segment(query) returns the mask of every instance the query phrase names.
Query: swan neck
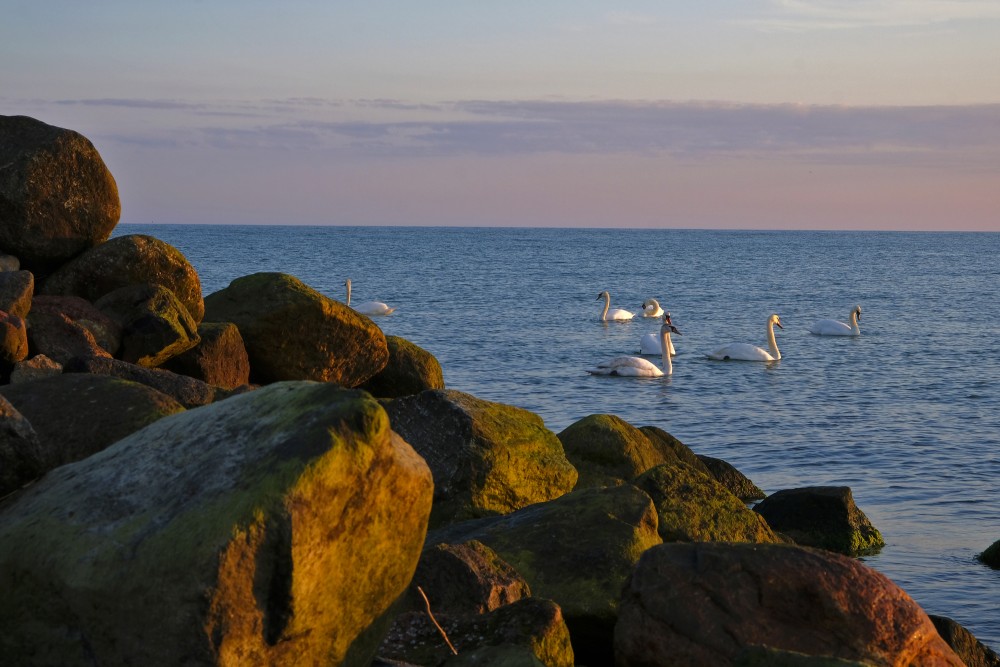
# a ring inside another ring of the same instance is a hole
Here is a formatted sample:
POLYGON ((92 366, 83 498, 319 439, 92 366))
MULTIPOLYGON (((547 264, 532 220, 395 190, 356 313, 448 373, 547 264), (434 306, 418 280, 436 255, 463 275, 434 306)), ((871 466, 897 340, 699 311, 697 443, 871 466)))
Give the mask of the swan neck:
POLYGON ((859 328, 859 324, 857 318, 857 311, 852 310, 850 317, 850 324, 852 331, 856 335, 860 333, 859 328))
POLYGON ((349 280, 346 284, 346 305, 350 307, 351 297, 351 285, 349 280))
POLYGON ((780 359, 781 357, 776 341, 774 329, 774 324, 772 321, 768 321, 767 329, 769 349, 772 357, 776 360, 780 359))
POLYGON ((672 375, 672 362, 670 352, 670 332, 665 326, 661 333, 662 361, 663 370, 666 375, 672 375))
POLYGON ((602 321, 606 320, 606 317, 610 307, 610 298, 609 294, 605 293, 603 297, 604 299, 604 305, 601 318, 602 321))

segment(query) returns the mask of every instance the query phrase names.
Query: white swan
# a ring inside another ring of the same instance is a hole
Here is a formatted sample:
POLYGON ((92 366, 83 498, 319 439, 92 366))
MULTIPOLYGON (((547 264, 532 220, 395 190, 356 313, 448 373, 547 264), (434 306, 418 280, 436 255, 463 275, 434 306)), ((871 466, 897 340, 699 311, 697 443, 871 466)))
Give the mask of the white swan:
MULTIPOLYGON (((353 307, 355 311, 369 316, 376 315, 388 315, 395 311, 395 307, 390 307, 385 303, 374 301, 369 301, 357 305, 353 307)), ((347 279, 344 284, 346 288, 347 296, 346 303, 350 308, 351 294, 351 280, 347 279)))
MULTIPOLYGON (((619 356, 598 364, 596 368, 586 370, 593 375, 599 375, 629 377, 658 377, 672 374, 672 362, 669 354, 662 354, 662 369, 649 361, 640 357, 630 356, 619 356)), ((660 331, 662 349, 669 349, 671 332, 681 334, 669 321, 669 317, 665 316, 660 331)))
POLYGON ((856 305, 850 314, 850 323, 848 324, 832 319, 821 319, 814 323, 810 329, 811 333, 818 335, 849 336, 860 336, 859 321, 861 317, 861 309, 860 305, 856 305))
POLYGON ((601 321, 616 320, 629 320, 633 318, 634 314, 625 310, 616 308, 609 311, 610 307, 610 296, 608 291, 603 291, 597 296, 597 300, 604 299, 604 306, 601 317, 601 321))
POLYGON ((663 317, 664 312, 657 300, 652 298, 646 300, 642 303, 643 317, 663 317))
POLYGON ((731 360, 762 361, 766 362, 780 360, 781 356, 776 343, 774 325, 784 329, 777 314, 772 314, 767 320, 767 333, 769 352, 759 347, 750 344, 740 343, 730 344, 716 350, 708 355, 711 359, 720 360, 731 360))
MULTIPOLYGON (((649 333, 643 335, 640 340, 640 355, 662 355, 661 336, 656 333, 649 333)), ((669 346, 669 351, 671 356, 676 356, 676 351, 671 339, 668 336, 669 346)), ((665 322, 670 323, 670 312, 664 314, 665 322)))

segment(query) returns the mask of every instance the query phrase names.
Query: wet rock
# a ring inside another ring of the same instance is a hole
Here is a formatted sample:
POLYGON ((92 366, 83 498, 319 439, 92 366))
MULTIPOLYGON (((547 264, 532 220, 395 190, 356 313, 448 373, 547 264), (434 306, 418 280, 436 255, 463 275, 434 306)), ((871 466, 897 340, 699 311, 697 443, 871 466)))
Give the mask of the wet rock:
POLYGON ((781 541, 763 519, 713 478, 679 461, 653 467, 632 482, 651 497, 657 510, 659 533, 664 542, 677 541, 715 541, 769 543, 781 541))
POLYGON ((1000 667, 1000 656, 982 643, 970 632, 956 621, 946 617, 934 615, 928 615, 940 635, 962 660, 967 667, 1000 667))
POLYGON ((769 496, 754 507, 754 511, 760 513, 771 527, 801 545, 821 548, 852 556, 876 553, 884 544, 882 536, 855 503, 850 488, 842 487, 809 487, 779 491, 769 496))
POLYGON ((147 367, 156 367, 173 357, 193 348, 199 343, 198 326, 180 300, 168 289, 161 285, 146 283, 131 285, 114 290, 97 299, 94 305, 121 326, 121 345, 116 356, 125 361, 147 367))
POLYGON ((766 494, 741 472, 727 462, 721 459, 700 455, 699 458, 713 477, 739 499, 745 502, 759 500, 765 498, 766 494))
POLYGON ((449 390, 435 390, 393 400, 386 405, 394 429, 427 461, 435 479, 435 497, 431 526, 437 526, 452 521, 511 512, 528 505, 559 497, 572 489, 576 480, 576 471, 567 460, 559 439, 545 427, 541 418, 523 409, 483 400, 461 392, 449 390))
POLYGON ((0 248, 18 257, 25 268, 45 271, 106 240, 120 218, 120 202, 115 181, 92 143, 77 132, 55 127, 25 116, 0 116, 0 248))
POLYGON ((422 348, 398 336, 386 336, 388 359, 385 368, 360 387, 380 398, 392 398, 417 394, 424 390, 445 389, 441 366, 435 357, 422 348))
POLYGON ((198 327, 197 331, 200 341, 195 347, 170 359, 163 365, 164 369, 194 378, 215 386, 231 389, 249 384, 249 360, 244 342, 235 324, 224 322, 203 322, 198 327))
POLYGON ((4 593, 0 600, 0 650, 9 664, 202 664, 369 665, 382 635, 370 629, 408 585, 424 540, 431 499, 431 476, 420 458, 391 430, 384 412, 367 394, 318 383, 282 383, 166 419, 85 460, 52 471, 6 505, 0 517, 0 572, 4 593))
POLYGON ((168 396, 141 384, 110 377, 79 374, 64 374, 29 382, 0 387, 0 392, 32 425, 38 436, 45 470, 88 457, 130 434, 166 416, 183 410, 182 406, 168 396))
POLYGON ((4 311, 22 318, 26 318, 31 308, 34 291, 34 275, 27 271, 16 271, 0 271, 0 311, 4 311))
POLYGON ((41 476, 44 472, 43 455, 38 436, 29 422, 6 398, 0 395, 0 498, 41 476))
POLYGON ((935 630, 931 620, 913 600, 887 578, 856 560, 832 553, 793 546, 708 543, 671 543, 649 549, 638 562, 624 591, 614 641, 618 666, 663 664, 711 665, 730 664, 747 648, 757 646, 877 665, 959 665, 963 664, 935 630))
POLYGON ((558 434, 566 452, 566 456, 579 472, 578 488, 619 484, 629 481, 653 467, 669 460, 650 440, 643 432, 614 415, 594 414, 575 422, 558 434))
POLYGON ((384 368, 388 357, 385 335, 371 320, 340 303, 321 294, 290 275, 278 273, 259 273, 234 280, 228 287, 206 297, 206 322, 234 322, 243 338, 250 361, 252 381, 262 384, 283 380, 312 380, 330 382, 352 387, 362 384, 384 368))
POLYGON ((205 313, 199 278, 195 270, 181 252, 172 246, 151 236, 135 234, 116 237, 82 254, 61 267, 41 283, 40 293, 50 295, 75 295, 94 302, 106 294, 120 288, 143 283, 159 284, 168 289, 184 304, 195 323, 201 322, 205 313))

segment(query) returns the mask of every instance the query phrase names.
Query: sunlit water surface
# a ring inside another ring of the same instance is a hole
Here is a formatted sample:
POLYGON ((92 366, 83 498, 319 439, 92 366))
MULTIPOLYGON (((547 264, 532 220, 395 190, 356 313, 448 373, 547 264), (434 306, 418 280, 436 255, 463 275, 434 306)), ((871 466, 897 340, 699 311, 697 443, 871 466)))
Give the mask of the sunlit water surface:
POLYGON ((394 315, 376 320, 385 333, 402 336, 432 352, 442 364, 448 387, 534 411, 556 433, 588 414, 613 413, 634 424, 662 426, 699 453, 727 459, 769 493, 784 488, 820 485, 849 485, 859 506, 882 532, 888 546, 866 562, 896 581, 929 612, 955 618, 994 649, 1000 649, 1000 573, 978 563, 974 556, 1000 537, 997 484, 1000 473, 1000 344, 1000 234, 943 234, 800 232, 293 227, 120 225, 115 234, 149 233, 179 248, 199 271, 205 295, 222 288, 239 276, 262 271, 288 272, 331 297, 344 300, 344 279, 353 279, 353 301, 380 300, 398 308, 394 315), (656 321, 639 317, 624 323, 599 323, 599 291, 610 290, 613 306, 641 313, 641 301, 654 296, 670 311, 680 332, 672 378, 638 379, 591 377, 583 369, 607 357, 638 352, 640 335, 658 330, 656 321), (765 320, 774 311, 786 327, 777 336, 783 359, 775 364, 710 361, 705 353, 730 341, 765 345, 765 320), (818 317, 845 320, 855 303, 863 307, 860 338, 821 337, 808 334, 808 325, 818 317))

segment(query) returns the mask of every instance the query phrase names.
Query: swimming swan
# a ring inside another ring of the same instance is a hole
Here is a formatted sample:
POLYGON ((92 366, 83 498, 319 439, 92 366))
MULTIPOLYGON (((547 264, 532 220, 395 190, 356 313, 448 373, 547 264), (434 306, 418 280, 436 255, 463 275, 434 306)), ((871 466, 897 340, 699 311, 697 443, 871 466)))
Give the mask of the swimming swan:
MULTIPOLYGON (((662 351, 660 335, 656 333, 649 333, 643 335, 640 340, 640 355, 661 355, 662 351)), ((677 354, 671 339, 669 345, 669 350, 671 357, 677 354)), ((664 313, 665 321, 670 322, 670 312, 664 313)))
MULTIPOLYGON (((596 368, 586 370, 589 374, 596 375, 631 377, 658 377, 672 374, 672 362, 669 354, 662 354, 662 369, 649 361, 640 357, 630 356, 619 356, 598 364, 596 368)), ((661 343, 661 349, 670 349, 670 332, 681 334, 669 321, 669 315, 666 315, 660 329, 661 343)))
MULTIPOLYGON (((390 307, 385 303, 374 301, 370 301, 359 304, 352 308, 357 312, 370 316, 375 315, 388 315, 395 311, 395 307, 390 307)), ((346 303, 350 308, 351 294, 351 280, 347 279, 344 284, 347 292, 347 298, 346 303)))
POLYGON ((622 309, 614 309, 609 312, 610 306, 610 296, 608 291, 603 291, 597 296, 597 300, 604 299, 605 303, 601 317, 601 321, 616 320, 629 320, 633 318, 635 314, 622 309))
POLYGON ((774 329, 775 325, 783 329, 778 314, 772 314, 767 320, 767 331, 768 343, 770 352, 751 344, 739 343, 730 344, 716 350, 708 355, 711 359, 720 360, 731 360, 762 361, 766 362, 780 360, 781 356, 776 343, 774 329))
POLYGON ((657 300, 652 298, 646 300, 642 303, 643 317, 663 317, 664 312, 657 300))
POLYGON ((859 321, 861 317, 861 308, 859 304, 850 312, 850 324, 831 319, 821 319, 814 323, 810 329, 811 333, 818 335, 847 336, 860 336, 859 321))

